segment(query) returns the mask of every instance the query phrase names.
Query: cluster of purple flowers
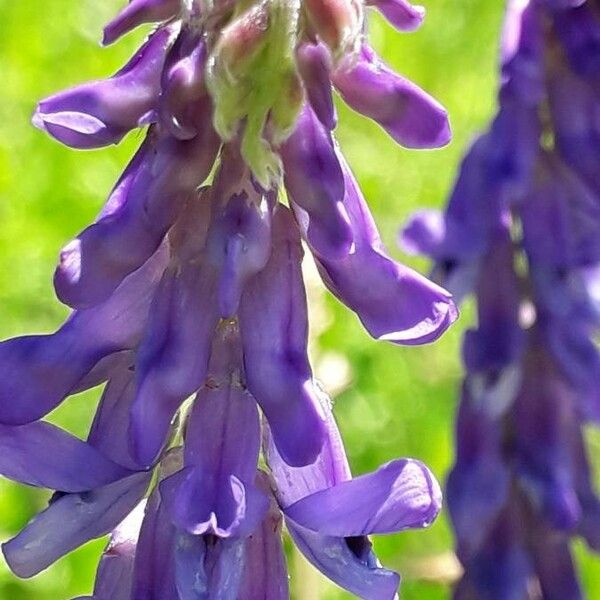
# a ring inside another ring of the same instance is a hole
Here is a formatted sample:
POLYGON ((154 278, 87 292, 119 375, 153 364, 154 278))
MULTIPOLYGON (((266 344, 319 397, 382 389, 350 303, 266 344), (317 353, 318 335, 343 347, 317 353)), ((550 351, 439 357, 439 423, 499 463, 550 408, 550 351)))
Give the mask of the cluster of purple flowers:
MULTIPOLYGON (((429 525, 440 509, 440 490, 428 469, 415 460, 395 460, 375 472, 352 479, 328 399, 314 381, 307 353, 307 306, 301 267, 303 239, 313 254, 324 283, 337 298, 356 313, 372 337, 402 344, 422 344, 436 339, 457 316, 448 292, 388 257, 366 203, 334 140, 333 84, 350 106, 376 120, 397 142, 409 147, 436 147, 450 139, 446 113, 432 97, 386 67, 364 41, 364 5, 350 0, 266 0, 253 4, 228 1, 134 0, 104 29, 107 44, 144 22, 161 22, 128 64, 110 79, 84 84, 41 101, 33 122, 61 142, 75 148, 96 148, 119 142, 131 129, 147 126, 145 140, 112 191, 97 220, 63 248, 53 282, 59 299, 75 310, 54 334, 21 337, 0 343, 0 473, 19 482, 55 490, 48 507, 2 548, 14 573, 29 578, 86 541, 113 532, 97 574, 94 600, 277 599, 289 596, 281 533, 282 515, 297 546, 326 576, 361 597, 376 600, 395 597, 399 576, 379 566, 366 535, 429 525), (68 396, 107 383, 86 442, 42 420, 68 396)), ((402 0, 377 0, 373 3, 398 29, 415 29, 424 14, 402 0)))
POLYGON ((571 538, 581 535, 592 549, 600 551, 600 501, 594 492, 584 436, 584 425, 600 421, 600 354, 594 341, 600 322, 600 5, 594 0, 510 0, 502 40, 502 63, 499 111, 488 132, 477 139, 466 156, 445 214, 425 211, 414 216, 401 235, 404 246, 434 258, 437 278, 459 297, 474 293, 477 302, 478 326, 466 334, 462 353, 466 370, 456 428, 456 462, 448 480, 447 499, 457 539, 457 550, 465 572, 454 597, 462 599, 575 599, 583 597, 570 550, 571 538))

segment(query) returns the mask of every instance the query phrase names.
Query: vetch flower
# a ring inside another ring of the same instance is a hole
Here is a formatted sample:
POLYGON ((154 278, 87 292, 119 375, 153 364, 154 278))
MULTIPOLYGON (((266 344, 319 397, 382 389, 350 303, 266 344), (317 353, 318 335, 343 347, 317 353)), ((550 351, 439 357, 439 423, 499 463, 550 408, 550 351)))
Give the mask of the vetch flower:
POLYGON ((599 17, 591 2, 510 1, 502 39, 502 81, 499 97, 499 112, 488 132, 476 140, 466 156, 445 214, 426 212, 414 216, 401 238, 410 251, 425 253, 435 260, 434 276, 459 297, 474 293, 477 303, 477 326, 464 336, 463 359, 466 371, 456 426, 457 459, 448 479, 447 500, 457 539, 457 553, 466 571, 455 592, 455 598, 533 598, 537 592, 544 598, 584 598, 569 548, 573 536, 582 536, 593 550, 598 550, 600 500, 593 489, 583 432, 584 423, 598 424, 598 380, 600 356, 594 337, 600 325, 597 298, 600 226, 598 189, 599 155, 594 151, 600 102, 597 87, 599 17))
MULTIPOLYGON (((150 468, 132 472, 115 465, 109 475, 117 480, 104 486, 105 465, 96 458, 102 450, 121 463, 131 462, 127 445, 126 410, 134 400, 134 390, 126 382, 129 369, 116 368, 86 441, 72 445, 69 463, 79 467, 82 492, 57 491, 48 508, 2 547, 9 565, 18 574, 29 578, 69 551, 91 539, 113 531, 97 572, 94 599, 202 598, 217 595, 250 600, 258 596, 276 600, 288 597, 287 569, 281 539, 283 518, 298 548, 329 578, 362 598, 395 598, 400 577, 380 566, 372 550, 368 534, 387 534, 431 525, 441 508, 441 491, 430 470, 414 459, 394 460, 374 472, 352 478, 340 436, 328 400, 321 391, 317 397, 324 420, 324 440, 314 464, 293 468, 283 459, 270 427, 260 420, 257 401, 246 384, 242 345, 238 324, 229 320, 218 326, 206 379, 182 420, 182 432, 160 454, 150 468), (266 470, 257 470, 263 437, 266 470), (60 526, 60 519, 68 519, 68 526, 60 526)), ((43 455, 28 447, 28 472, 10 474, 16 479, 29 483, 30 474, 45 468, 47 461, 43 455)), ((45 437, 45 453, 52 454, 65 443, 55 435, 45 437)), ((57 476, 43 482, 63 484, 65 465, 57 476)), ((23 427, 51 427, 40 422, 23 427)), ((76 476, 67 473, 67 482, 76 476)))
MULTIPOLYGON (((388 256, 366 203, 335 139, 334 87, 356 109, 378 122, 394 139, 408 147, 433 148, 449 142, 450 132, 445 110, 423 90, 387 68, 368 46, 364 31, 365 5, 355 0, 258 1, 243 5, 230 1, 202 3, 197 0, 133 0, 104 28, 105 45, 143 24, 158 23, 132 61, 110 79, 83 84, 41 101, 33 123, 64 144, 76 148, 96 148, 120 142, 129 131, 145 127, 143 143, 117 182, 95 221, 62 248, 54 277, 55 294, 74 311, 55 333, 14 338, 0 343, 0 446, 6 449, 0 473, 21 482, 56 490, 48 507, 2 548, 14 573, 29 578, 89 539, 113 533, 98 570, 94 598, 172 599, 220 597, 275 600, 288 597, 287 572, 280 534, 284 517, 298 543, 334 581, 365 598, 394 598, 399 577, 379 567, 366 535, 429 525, 441 507, 439 489, 428 469, 415 460, 393 461, 375 472, 352 479, 348 470, 333 477, 326 462, 346 462, 330 409, 314 379, 308 355, 308 310, 302 271, 303 239, 314 256, 325 284, 337 298, 355 312, 373 338, 406 345, 427 343, 439 337, 458 316, 450 293, 388 256), (85 443, 41 420, 69 396, 104 384, 104 390, 85 443), (268 430, 270 471, 259 470, 261 432, 268 430), (291 501, 284 492, 288 475, 291 482, 316 478, 291 501)), ((401 0, 376 5, 401 30, 415 29, 424 13, 401 0)))

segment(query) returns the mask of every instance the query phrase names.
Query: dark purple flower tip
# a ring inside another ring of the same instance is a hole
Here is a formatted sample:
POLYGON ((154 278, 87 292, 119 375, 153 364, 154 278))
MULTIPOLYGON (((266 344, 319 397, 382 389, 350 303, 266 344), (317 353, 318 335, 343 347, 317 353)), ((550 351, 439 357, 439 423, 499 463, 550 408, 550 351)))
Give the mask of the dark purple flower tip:
POLYGON ((569 538, 541 525, 536 524, 532 527, 530 523, 531 532, 529 538, 532 544, 532 551, 541 592, 545 598, 567 598, 575 600, 585 600, 581 588, 571 554, 569 538))
POLYGON ((197 135, 199 123, 196 114, 202 107, 201 99, 207 95, 204 74, 207 57, 206 43, 196 35, 181 34, 172 52, 176 56, 168 58, 162 80, 162 90, 159 108, 159 113, 161 122, 173 136, 179 139, 190 139, 197 135))
POLYGON ((441 489, 431 473, 422 463, 411 459, 403 459, 390 462, 373 473, 342 482, 301 499, 285 509, 285 515, 300 526, 325 536, 348 537, 399 532, 406 529, 427 527, 434 521, 441 509, 441 489))
POLYGON ((353 57, 340 65, 333 75, 333 82, 347 104, 355 110, 372 119, 382 126, 395 141, 404 147, 417 149, 442 147, 451 140, 451 132, 446 110, 433 98, 413 83, 389 69, 368 45, 364 44, 359 57, 353 57))
POLYGON ((271 428, 279 451, 288 463, 298 466, 312 463, 320 452, 324 437, 324 424, 307 354, 307 339, 308 331, 306 297, 301 270, 302 249, 296 226, 288 209, 279 204, 273 218, 273 243, 271 256, 264 270, 249 281, 245 289, 240 306, 239 318, 244 356, 245 371, 248 388, 263 410, 271 428))
POLYGON ((152 477, 152 473, 142 472, 130 476, 100 488, 84 493, 60 495, 50 503, 49 507, 33 519, 18 535, 2 545, 4 556, 11 570, 20 577, 29 578, 39 573, 63 556, 90 540, 106 535, 131 512, 144 496, 152 477))
POLYGON ((200 388, 206 375, 212 338, 218 319, 216 300, 216 278, 212 268, 187 262, 181 264, 175 263, 166 271, 150 311, 153 316, 139 350, 137 368, 137 392, 130 411, 130 431, 133 458, 142 466, 151 465, 156 459, 167 438, 172 418, 186 398, 200 388))
POLYGON ((247 183, 248 191, 244 190, 228 199, 216 199, 217 205, 214 210, 206 247, 207 257, 219 272, 218 304, 222 318, 231 318, 237 313, 241 296, 246 282, 265 267, 271 252, 271 209, 265 197, 258 193, 247 183))
POLYGON ((337 116, 333 98, 330 74, 332 67, 331 57, 326 47, 322 44, 303 43, 297 48, 296 55, 298 69, 306 91, 307 97, 313 111, 325 128, 331 131, 337 126, 337 116))
POLYGON ((366 4, 376 7, 388 21, 392 25, 399 31, 408 32, 414 31, 420 27, 425 17, 426 11, 424 6, 410 4, 407 0, 368 0, 366 4))
POLYGON ((91 309, 75 312, 55 334, 20 337, 0 343, 0 423, 10 425, 21 425, 41 418, 53 409, 75 390, 82 390, 81 381, 101 360, 115 353, 137 346, 146 322, 149 306, 164 267, 164 256, 159 254, 143 268, 128 277, 108 300, 91 309))
POLYGON ((176 16, 181 8, 181 0, 130 0, 129 4, 111 21, 104 27, 104 32, 102 44, 106 46, 113 43, 125 34, 143 24, 164 21, 176 16))
POLYGON ((367 330, 374 338, 401 344, 419 344, 431 342, 439 337, 457 317, 457 311, 449 293, 412 270, 391 260, 383 251, 382 243, 368 207, 348 166, 338 154, 345 172, 346 187, 344 205, 349 214, 354 234, 355 250, 345 258, 335 261, 316 256, 317 265, 324 282, 333 294, 356 313, 367 330))
POLYGON ((217 472, 209 472, 197 467, 188 467, 161 482, 161 495, 171 518, 178 528, 194 535, 212 534, 220 538, 245 537, 253 532, 263 520, 268 508, 268 498, 251 483, 246 484, 232 474, 215 481, 213 476, 222 474, 217 472))
POLYGON ((310 107, 305 105, 294 131, 280 149, 283 162, 285 186, 297 219, 305 237, 318 254, 333 259, 338 259, 348 255, 352 248, 353 238, 347 213, 342 203, 344 195, 344 178, 330 132, 326 130, 310 107))
POLYGON ((156 140, 154 131, 150 132, 148 138, 115 187, 96 223, 87 228, 63 249, 54 278, 55 287, 58 297, 67 304, 79 308, 94 305, 108 297, 126 276, 142 266, 157 250, 169 229, 174 225, 187 203, 198 203, 197 190, 209 173, 219 148, 219 140, 211 125, 210 111, 199 116, 199 122, 203 124, 201 132, 191 140, 181 141, 168 136, 161 136, 156 140))
POLYGON ((145 43, 127 65, 110 79, 87 83, 57 94, 40 102, 33 117, 33 124, 66 145, 75 148, 86 149, 97 148, 117 143, 132 129, 143 126, 152 120, 160 90, 161 71, 172 36, 172 31, 166 28, 158 31, 145 43))

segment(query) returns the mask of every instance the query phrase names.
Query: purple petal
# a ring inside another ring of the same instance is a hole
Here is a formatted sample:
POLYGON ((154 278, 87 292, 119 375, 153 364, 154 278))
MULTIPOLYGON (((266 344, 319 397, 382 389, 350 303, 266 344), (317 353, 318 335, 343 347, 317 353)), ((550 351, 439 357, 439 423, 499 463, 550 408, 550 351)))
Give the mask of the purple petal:
POLYGON ((90 540, 107 534, 132 511, 144 495, 152 475, 143 471, 93 491, 80 494, 69 494, 60 496, 43 512, 36 517, 14 538, 2 545, 4 556, 11 570, 20 577, 29 578, 39 573, 61 557, 90 540))
POLYGON ((287 527, 295 544, 308 560, 327 577, 350 592, 365 600, 392 600, 398 597, 396 593, 400 583, 400 577, 394 572, 378 567, 372 553, 365 559, 363 548, 359 548, 359 552, 355 552, 351 545, 355 542, 360 545, 370 544, 366 538, 357 538, 353 540, 347 540, 343 538, 324 536, 302 528, 290 521, 286 521, 287 527))
POLYGON ((196 535, 210 533, 220 537, 243 536, 254 530, 263 518, 267 507, 267 498, 256 489, 253 483, 257 465, 260 445, 260 423, 256 402, 241 386, 241 352, 237 329, 233 326, 221 326, 214 341, 207 384, 197 395, 186 426, 184 457, 186 468, 161 483, 162 493, 174 521, 178 527, 196 535))
POLYGON ((42 422, 37 422, 15 427, 0 425, 0 472, 3 476, 25 484, 68 492, 82 492, 105 485, 127 476, 130 472, 107 458, 93 447, 54 425, 42 422))
POLYGON ((220 538, 245 537, 255 530, 263 518, 268 506, 267 498, 251 484, 247 485, 234 475, 218 477, 221 473, 202 470, 198 467, 187 467, 161 483, 161 492, 166 506, 173 521, 178 528, 194 535, 212 534, 220 538))
POLYGON ((238 326, 231 324, 221 324, 217 330, 213 343, 206 384, 198 393, 189 415, 186 427, 184 451, 184 465, 195 466, 219 474, 215 469, 221 469, 226 478, 233 474, 246 481, 254 481, 260 445, 260 426, 258 410, 255 399, 243 388, 242 359, 238 326))
POLYGON ((600 150, 600 125, 597 118, 598 110, 598 104, 597 95, 588 83, 565 69, 555 69, 550 74, 548 83, 550 108, 555 131, 556 145, 561 156, 565 161, 592 189, 596 193, 600 192, 600 172, 597 161, 600 150))
POLYGON ((175 580, 179 600, 205 600, 208 596, 210 589, 209 575, 206 564, 207 552, 206 537, 199 535, 192 535, 184 531, 176 531, 174 542, 175 580))
POLYGON ((127 369, 133 366, 135 359, 135 355, 133 351, 129 350, 124 350, 106 356, 99 361, 78 383, 72 390, 72 394, 77 394, 83 391, 91 389, 109 380, 114 373, 122 369, 127 369))
POLYGON ((167 20, 175 16, 179 11, 181 7, 181 0, 130 0, 129 4, 104 28, 103 45, 107 45, 111 44, 130 31, 143 24, 167 20))
MULTIPOLYGON (((587 399, 588 403, 597 399, 597 382, 600 375, 600 356, 596 343, 590 338, 588 327, 573 319, 567 321, 554 318, 551 322, 545 325, 545 337, 549 351, 554 358, 556 366, 568 380, 575 394, 587 399)), ((588 416, 598 415, 598 408, 588 404, 588 416)))
POLYGON ((169 28, 163 28, 152 35, 125 67, 110 79, 87 83, 52 96, 40 102, 33 117, 33 124, 43 130, 67 146, 84 149, 96 148, 118 143, 131 130, 145 124, 156 105, 160 89, 160 77, 167 50, 171 42, 172 32, 169 28))
POLYGON ((597 234, 600 228, 600 208, 597 198, 565 165, 549 157, 544 161, 539 161, 535 182, 530 193, 518 209, 523 223, 524 238, 523 245, 528 257, 535 264, 550 265, 562 270, 594 264, 600 262, 600 241, 597 234))
POLYGON ((221 600, 242 600, 240 583, 244 566, 245 557, 244 540, 219 540, 209 544, 203 536, 193 536, 187 533, 177 532, 175 543, 175 563, 177 590, 179 594, 176 600, 205 600, 209 598, 217 598, 221 600))
POLYGON ((508 503, 511 508, 504 511, 488 534, 485 546, 465 565, 466 574, 464 580, 458 588, 462 588, 459 596, 461 599, 486 597, 502 600, 508 599, 515 600, 520 600, 527 597, 527 589, 534 574, 530 555, 524 546, 524 542, 522 538, 524 526, 524 515, 520 514, 518 502, 514 499, 508 503), (471 593, 466 593, 470 586, 471 593))
POLYGON ((391 461, 373 473, 354 478, 303 498, 285 509, 286 516, 304 528, 324 535, 340 537, 354 537, 372 534, 397 532, 410 528, 428 527, 433 521, 441 509, 441 491, 432 474, 422 463, 409 459, 391 461))
POLYGON ((542 25, 542 11, 537 3, 511 0, 508 4, 502 33, 501 44, 502 84, 501 95, 504 99, 513 98, 519 103, 535 105, 543 98, 545 84, 544 51, 544 37, 542 25))
MULTIPOLYGON (((240 596, 235 600, 253 600, 259 598, 264 598, 270 600, 287 600, 289 596, 289 587, 286 560, 282 540, 282 515, 272 497, 271 504, 268 513, 259 528, 245 540, 245 553, 242 578, 240 586, 240 596)), ((258 487, 270 495, 270 484, 267 476, 263 473, 258 474, 258 487)))
POLYGON ((516 469, 532 501, 554 528, 561 530, 572 530, 580 519, 581 511, 575 488, 572 439, 579 426, 575 416, 572 393, 567 383, 556 369, 551 358, 547 355, 540 340, 527 357, 523 385, 514 405, 515 445, 517 454, 516 469))
POLYGON ((424 255, 429 257, 433 257, 437 256, 445 240, 446 234, 446 226, 444 216, 439 210, 431 209, 421 209, 412 214, 407 222, 402 229, 399 235, 399 243, 402 249, 407 253, 413 255, 424 255))
MULTIPOLYGON (((363 598, 374 599, 394 598, 399 584, 399 577, 395 573, 379 568, 376 558, 371 550, 370 543, 366 537, 344 538, 327 536, 307 530, 288 518, 287 526, 297 546, 311 563, 339 585, 363 598)), ((351 474, 339 432, 326 398, 323 398, 323 409, 327 418, 326 423, 327 433, 323 447, 317 459, 313 464, 299 468, 290 467, 280 456, 268 429, 266 434, 265 452, 268 464, 275 481, 275 488, 274 492, 279 503, 284 509, 299 500, 316 492, 332 487, 339 483, 350 480, 351 474)))
POLYGON ((298 69, 302 79, 310 105, 315 114, 324 127, 331 131, 336 127, 337 117, 332 92, 332 85, 330 76, 331 66, 331 58, 327 49, 323 44, 303 43, 298 47, 296 54, 298 69))
POLYGON ((197 189, 209 173, 219 148, 219 140, 212 127, 210 110, 200 110, 197 122, 201 132, 191 140, 182 141, 150 131, 142 147, 117 184, 97 222, 86 229, 63 249, 55 275, 54 282, 58 297, 69 306, 82 307, 96 304, 109 296, 125 277, 143 265, 158 248, 168 230, 172 227, 187 202, 202 202, 203 198, 197 199, 197 189))
POLYGON ((285 186, 290 198, 290 203, 306 238, 318 254, 333 259, 342 258, 350 252, 352 245, 352 232, 346 210, 342 203, 344 195, 344 180, 331 135, 319 121, 311 108, 305 104, 294 131, 280 149, 285 173, 285 186))
POLYGON ((363 44, 360 55, 345 62, 334 72, 333 81, 346 103, 353 109, 374 120, 398 143, 407 148, 432 148, 444 146, 450 141, 451 133, 446 111, 438 102, 413 83, 389 69, 368 45, 363 44))
MULTIPOLYGON (((192 34, 186 31, 180 35, 168 59, 163 75, 162 90, 159 109, 160 121, 175 138, 182 139, 190 139, 199 133, 198 111, 202 110, 199 105, 203 98, 204 104, 208 104, 207 92, 204 82, 204 74, 206 66, 207 50, 205 42, 196 31, 192 34)), ((204 111, 210 112, 209 106, 205 106, 204 111)))
POLYGON ((316 261, 323 280, 331 292, 341 301, 357 313, 364 326, 373 337, 401 344, 417 344, 430 342, 438 338, 457 317, 457 311, 448 293, 411 269, 395 262, 384 254, 380 237, 367 205, 348 166, 343 162, 347 182, 344 203, 350 217, 354 233, 355 251, 342 260, 333 261, 317 256, 316 261))
POLYGON ((569 538, 554 531, 543 527, 533 528, 530 537, 535 566, 544 600, 560 600, 565 599, 580 600, 584 599, 569 546, 569 538))
POLYGON ((128 434, 129 424, 129 410, 135 396, 135 373, 131 367, 123 367, 113 372, 106 386, 95 414, 87 442, 113 461, 126 467, 134 469, 138 467, 131 457, 128 434))
POLYGON ((99 361, 112 354, 138 346, 152 297, 165 266, 165 253, 161 251, 142 268, 125 280, 107 301, 93 308, 75 312, 57 332, 51 335, 30 336, 9 340, 0 344, 0 424, 19 425, 39 419, 59 404, 75 389, 81 389, 81 381, 99 361))
POLYGON ((92 600, 130 600, 133 576, 134 560, 137 542, 144 512, 145 502, 141 502, 111 534, 110 541, 103 553, 96 575, 92 600))
POLYGON ((242 292, 248 280, 264 268, 271 252, 271 210, 265 197, 257 193, 252 189, 232 196, 223 206, 216 208, 208 237, 206 250, 208 259, 219 272, 219 281, 218 300, 221 318, 231 318, 237 313, 242 292))
POLYGON ((211 268, 190 262, 172 264, 164 276, 151 309, 153 317, 139 351, 137 367, 137 395, 131 407, 131 433, 133 455, 140 465, 149 465, 153 463, 166 440, 172 418, 184 400, 200 388, 205 378, 209 360, 211 340, 218 321, 216 301, 216 278, 211 268))
POLYGON ((425 7, 411 4, 406 0, 369 0, 368 5, 373 6, 379 10, 382 14, 398 31, 409 32, 416 30, 421 26, 425 16, 425 7))
POLYGON ((158 486, 150 496, 147 502, 143 521, 139 536, 134 565, 134 575, 131 596, 131 600, 180 600, 176 588, 175 562, 174 558, 176 530, 162 504, 158 486))
POLYGON ((514 244, 510 236, 510 231, 498 232, 489 250, 480 263, 480 273, 475 290, 478 298, 477 310, 478 320, 478 328, 466 332, 463 345, 463 361, 468 372, 474 375, 473 380, 489 377, 495 384, 496 390, 491 389, 482 391, 482 402, 497 414, 503 413, 503 408, 510 405, 517 390, 502 386, 501 383, 509 383, 511 371, 517 368, 522 356, 525 338, 519 319, 521 310, 521 282, 514 270, 514 244), (499 389, 505 398, 499 398, 500 404, 493 399, 499 389), (489 277, 489 273, 494 273, 494 277, 489 277), (501 381, 507 375, 506 381, 501 381))
POLYGON ((588 2, 584 4, 575 10, 568 10, 557 12, 554 16, 554 20, 556 32, 565 50, 571 65, 576 72, 583 77, 591 79, 600 76, 600 22, 592 3, 588 2))
POLYGON ((462 560, 475 556, 507 501, 510 481, 510 472, 502 454, 502 429, 500 420, 478 407, 481 399, 470 397, 468 379, 463 390, 463 398, 459 409, 456 428, 457 452, 456 462, 449 476, 446 489, 446 496, 448 507, 458 544, 458 552, 462 560))
POLYGON ((263 410, 270 426, 279 451, 286 462, 296 466, 309 464, 315 460, 323 443, 324 427, 319 402, 316 395, 307 353, 307 338, 308 332, 306 298, 301 271, 302 250, 296 227, 288 210, 280 205, 275 212, 273 223, 273 247, 271 256, 265 269, 251 280, 246 287, 240 307, 239 319, 244 355, 244 362, 248 388, 263 410))
POLYGON ((292 467, 283 460, 277 449, 268 426, 265 433, 265 454, 268 465, 276 484, 275 495, 280 505, 285 508, 306 496, 351 479, 350 469, 339 430, 336 423, 327 397, 323 397, 321 403, 326 419, 326 436, 320 453, 314 463, 301 467, 292 467))

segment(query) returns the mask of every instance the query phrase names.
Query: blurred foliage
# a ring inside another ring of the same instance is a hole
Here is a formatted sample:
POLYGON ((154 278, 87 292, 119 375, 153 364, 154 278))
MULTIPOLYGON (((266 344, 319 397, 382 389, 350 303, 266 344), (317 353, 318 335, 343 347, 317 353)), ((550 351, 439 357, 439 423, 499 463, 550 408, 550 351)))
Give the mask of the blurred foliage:
MULTIPOLYGON (((58 249, 92 220, 142 134, 133 134, 119 147, 97 152, 76 152, 62 147, 29 125, 36 100, 74 83, 108 75, 118 68, 146 33, 132 34, 115 47, 101 50, 98 45, 102 25, 125 0, 47 0, 0 0, 0 61, 3 78, 0 109, 0 339, 23 333, 50 332, 68 312, 53 296, 51 281, 58 249)), ((391 65, 435 95, 450 111, 455 139, 449 147, 435 152, 410 152, 398 148, 377 126, 340 105, 339 140, 363 188, 391 252, 404 261, 394 244, 398 227, 416 207, 444 205, 460 158, 470 140, 488 121, 495 109, 497 39, 502 20, 503 2, 487 0, 427 0, 428 17, 420 32, 401 36, 374 13, 368 21, 372 43, 391 65)), ((460 376, 460 336, 472 320, 472 310, 464 306, 460 323, 437 344, 422 348, 399 348, 372 341, 351 314, 323 291, 309 265, 308 273, 313 333, 312 351, 318 375, 335 394, 336 411, 355 473, 363 473, 396 456, 412 456, 427 462, 443 482, 453 459, 453 422, 460 376)), ((377 539, 376 545, 383 563, 404 573, 402 596, 407 600, 436 600, 450 597, 448 582, 456 573, 450 529, 445 515, 429 530, 377 539)), ((21 583, 0 564, 0 600, 62 600, 90 591, 96 564, 104 539, 86 545, 31 581, 21 583)), ((0 539, 14 535, 47 501, 47 495, 4 481, 0 483, 0 539)), ((350 597, 314 573, 295 555, 291 561, 293 599, 298 600, 330 600, 350 597)), ((97 392, 72 398, 53 413, 52 419, 82 437, 87 432, 97 392)), ((577 543, 577 555, 589 597, 600 598, 600 565, 577 543)), ((426 270, 424 261, 410 260, 410 264, 426 270)), ((598 435, 593 448, 600 449, 598 435)))

